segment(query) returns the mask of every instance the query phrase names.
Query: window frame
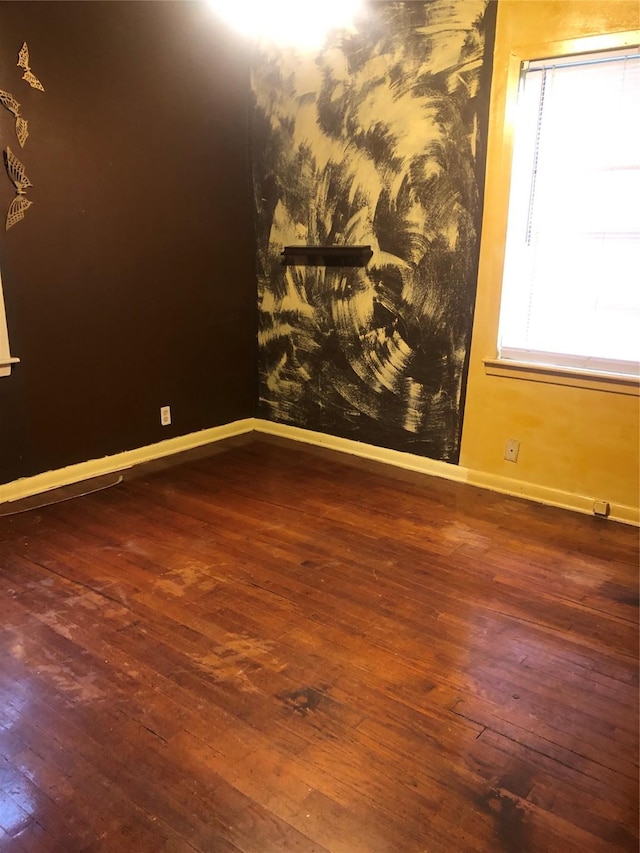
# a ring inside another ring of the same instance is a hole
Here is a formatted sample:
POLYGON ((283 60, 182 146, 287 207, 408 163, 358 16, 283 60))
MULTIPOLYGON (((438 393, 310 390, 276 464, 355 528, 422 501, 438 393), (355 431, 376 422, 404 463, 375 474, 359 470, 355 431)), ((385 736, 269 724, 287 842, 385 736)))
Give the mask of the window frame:
POLYGON ((0 377, 11 375, 11 366, 21 360, 11 356, 10 351, 7 325, 1 274, 0 275, 0 377))
POLYGON ((510 54, 507 70, 502 141, 500 161, 505 167, 507 173, 503 186, 504 192, 501 208, 503 212, 500 228, 500 245, 495 248, 496 271, 500 276, 493 319, 494 326, 492 330, 493 352, 483 359, 486 375, 584 388, 640 396, 640 377, 627 374, 609 373, 588 368, 566 367, 529 361, 518 361, 500 357, 498 351, 499 320, 502 302, 502 292, 507 240, 509 204, 514 147, 515 123, 523 64, 548 59, 552 60, 577 55, 634 47, 640 45, 640 29, 597 36, 589 36, 568 40, 515 46, 510 54))

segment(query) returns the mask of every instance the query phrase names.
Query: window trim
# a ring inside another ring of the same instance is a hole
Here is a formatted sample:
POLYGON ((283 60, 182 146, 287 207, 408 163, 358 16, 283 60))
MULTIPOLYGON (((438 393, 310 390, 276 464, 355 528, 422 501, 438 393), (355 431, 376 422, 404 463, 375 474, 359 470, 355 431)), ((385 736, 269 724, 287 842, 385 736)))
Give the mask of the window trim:
POLYGON ((640 379, 636 376, 530 362, 521 362, 499 357, 498 350, 499 320, 502 302, 502 287, 505 263, 511 178, 514 148, 515 121, 522 69, 525 63, 556 59, 570 56, 640 46, 640 30, 630 30, 610 34, 582 37, 574 39, 532 44, 516 45, 510 53, 506 78, 503 131, 500 162, 506 165, 507 176, 502 187, 504 191, 500 229, 501 240, 495 251, 496 269, 499 273, 499 284, 497 288, 492 332, 493 352, 483 359, 485 373, 492 376, 562 385, 636 396, 640 396, 640 379))
POLYGON ((640 397, 640 378, 627 374, 608 373, 587 369, 570 368, 531 362, 522 362, 494 357, 482 359, 486 375, 545 383, 640 397))
POLYGON ((10 353, 8 334, 1 275, 0 276, 0 377, 6 376, 10 375, 12 365, 19 362, 19 358, 12 357, 10 353))

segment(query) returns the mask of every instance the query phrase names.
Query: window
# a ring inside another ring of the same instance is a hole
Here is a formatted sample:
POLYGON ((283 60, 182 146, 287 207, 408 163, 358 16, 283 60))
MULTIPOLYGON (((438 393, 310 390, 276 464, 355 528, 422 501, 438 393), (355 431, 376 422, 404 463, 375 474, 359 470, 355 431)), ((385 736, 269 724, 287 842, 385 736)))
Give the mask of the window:
POLYGON ((0 377, 9 375, 11 370, 11 365, 19 361, 17 358, 11 358, 9 348, 9 344, 6 320, 1 277, 0 278, 0 377))
POLYGON ((522 65, 515 123, 509 214, 499 330, 498 358, 517 362, 553 366, 563 369, 638 376, 640 353, 640 57, 638 47, 621 50, 526 62, 522 65))

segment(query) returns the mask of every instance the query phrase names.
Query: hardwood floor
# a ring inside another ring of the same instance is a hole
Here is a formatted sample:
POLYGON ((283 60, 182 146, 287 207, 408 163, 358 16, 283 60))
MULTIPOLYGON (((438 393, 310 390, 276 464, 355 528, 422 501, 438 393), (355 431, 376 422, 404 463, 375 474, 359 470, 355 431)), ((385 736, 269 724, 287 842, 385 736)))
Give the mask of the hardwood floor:
POLYGON ((632 528, 342 457, 292 444, 256 441, 174 467, 145 473, 102 492, 0 520, 0 851, 150 851, 403 853, 441 851, 629 851, 638 849, 638 531, 632 528))

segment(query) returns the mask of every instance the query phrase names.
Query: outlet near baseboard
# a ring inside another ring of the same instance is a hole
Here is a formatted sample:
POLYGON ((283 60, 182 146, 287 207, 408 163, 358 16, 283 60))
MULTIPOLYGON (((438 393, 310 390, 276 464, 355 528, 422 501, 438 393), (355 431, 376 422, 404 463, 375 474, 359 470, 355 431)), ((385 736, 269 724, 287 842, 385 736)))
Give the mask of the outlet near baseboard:
POLYGON ((607 501, 595 499, 593 502, 593 514, 596 516, 605 518, 609 516, 610 512, 610 506, 607 501))
POLYGON ((506 443, 504 457, 505 460, 513 463, 517 462, 520 444, 518 440, 513 439, 509 439, 506 443))

